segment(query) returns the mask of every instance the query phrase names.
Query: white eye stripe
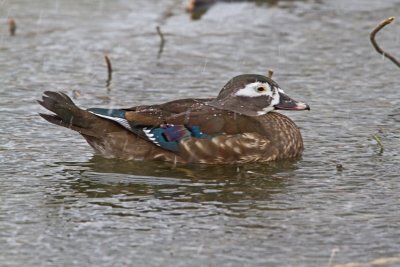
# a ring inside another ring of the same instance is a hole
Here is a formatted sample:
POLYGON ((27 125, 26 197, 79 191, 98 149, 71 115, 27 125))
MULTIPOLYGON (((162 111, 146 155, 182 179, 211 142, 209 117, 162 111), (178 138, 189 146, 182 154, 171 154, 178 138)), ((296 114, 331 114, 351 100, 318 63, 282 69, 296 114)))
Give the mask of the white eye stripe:
POLYGON ((258 82, 254 82, 254 83, 247 84, 245 87, 239 90, 234 94, 237 96, 256 97, 263 95, 271 96, 272 94, 271 88, 269 84, 267 83, 258 82), (261 92, 257 91, 258 86, 259 87, 261 87, 265 88, 265 91, 261 92))

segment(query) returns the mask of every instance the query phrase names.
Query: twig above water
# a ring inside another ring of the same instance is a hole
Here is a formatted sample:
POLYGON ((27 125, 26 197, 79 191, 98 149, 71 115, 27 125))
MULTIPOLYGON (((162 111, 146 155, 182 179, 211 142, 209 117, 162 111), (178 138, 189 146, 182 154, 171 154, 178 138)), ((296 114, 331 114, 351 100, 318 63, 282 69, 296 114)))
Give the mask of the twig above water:
POLYGON ((9 31, 11 36, 14 36, 16 34, 16 30, 17 26, 14 18, 10 18, 8 21, 9 31))
POLYGON ((375 39, 376 34, 384 27, 394 21, 395 17, 390 17, 382 21, 374 28, 370 34, 370 40, 374 48, 375 48, 378 53, 389 59, 395 64, 399 67, 400 67, 400 62, 393 56, 389 53, 383 50, 378 44, 375 39))
POLYGON ((71 92, 73 93, 73 98, 76 99, 81 96, 81 91, 77 89, 75 89, 71 92))
POLYGON ((272 69, 268 69, 267 75, 269 79, 270 78, 271 79, 273 75, 273 73, 274 73, 272 69))
POLYGON ((380 148, 380 154, 382 154, 384 150, 384 146, 379 136, 377 135, 379 134, 375 134, 372 136, 375 141, 376 141, 380 148))
POLYGON ((112 77, 112 67, 110 57, 109 59, 108 55, 105 55, 104 57, 107 65, 108 77, 106 82, 107 88, 109 88, 111 83, 112 77))
POLYGON ((163 51, 163 50, 165 44, 165 40, 164 35, 161 31, 160 26, 156 26, 156 28, 157 32, 160 37, 160 44, 158 54, 158 58, 160 58, 163 51))

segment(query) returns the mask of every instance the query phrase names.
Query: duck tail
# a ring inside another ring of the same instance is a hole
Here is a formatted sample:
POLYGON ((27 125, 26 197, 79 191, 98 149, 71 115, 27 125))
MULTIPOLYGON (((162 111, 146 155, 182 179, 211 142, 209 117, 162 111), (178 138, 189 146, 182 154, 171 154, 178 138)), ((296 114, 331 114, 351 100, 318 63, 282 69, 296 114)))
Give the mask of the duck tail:
POLYGON ((76 106, 69 96, 63 93, 59 92, 45 91, 42 97, 42 100, 38 100, 38 103, 48 110, 55 114, 47 114, 39 113, 40 116, 46 120, 51 123, 71 129, 77 131, 83 135, 97 137, 99 136, 99 124, 107 123, 91 113, 76 106))

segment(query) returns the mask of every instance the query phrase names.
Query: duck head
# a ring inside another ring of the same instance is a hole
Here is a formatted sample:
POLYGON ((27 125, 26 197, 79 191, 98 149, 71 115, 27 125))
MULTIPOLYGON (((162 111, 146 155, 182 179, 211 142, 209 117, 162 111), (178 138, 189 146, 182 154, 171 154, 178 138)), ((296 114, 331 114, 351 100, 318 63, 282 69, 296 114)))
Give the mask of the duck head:
POLYGON ((309 105, 292 99, 287 95, 283 91, 276 82, 269 78, 261 75, 251 74, 244 74, 232 78, 221 90, 217 98, 210 102, 210 105, 219 108, 250 116, 260 116, 274 110, 310 110, 309 105))

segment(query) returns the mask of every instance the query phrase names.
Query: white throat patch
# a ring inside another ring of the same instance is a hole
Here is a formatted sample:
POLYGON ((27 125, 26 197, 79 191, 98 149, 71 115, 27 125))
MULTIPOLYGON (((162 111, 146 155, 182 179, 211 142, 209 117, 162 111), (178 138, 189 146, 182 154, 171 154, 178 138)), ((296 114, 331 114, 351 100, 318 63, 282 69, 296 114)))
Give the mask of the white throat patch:
POLYGON ((260 111, 257 112, 258 115, 264 115, 269 112, 273 111, 275 109, 274 106, 278 104, 280 101, 280 97, 279 93, 276 93, 272 99, 272 100, 269 106, 266 107, 260 111))

